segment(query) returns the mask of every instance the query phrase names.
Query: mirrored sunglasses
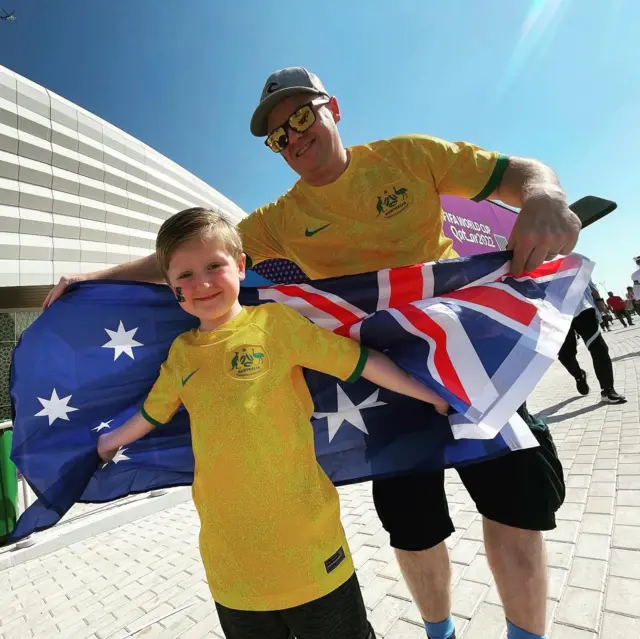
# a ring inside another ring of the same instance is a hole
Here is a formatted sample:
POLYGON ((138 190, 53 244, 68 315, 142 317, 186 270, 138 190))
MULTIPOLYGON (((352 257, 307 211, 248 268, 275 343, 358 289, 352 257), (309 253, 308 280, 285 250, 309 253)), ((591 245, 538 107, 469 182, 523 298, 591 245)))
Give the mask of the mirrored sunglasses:
POLYGON ((316 122, 316 112, 314 108, 327 104, 328 100, 320 103, 316 103, 310 102, 299 107, 288 119, 285 123, 272 131, 265 140, 265 144, 275 153, 280 153, 285 149, 289 142, 289 137, 287 131, 290 128, 297 132, 301 133, 309 129, 316 122))

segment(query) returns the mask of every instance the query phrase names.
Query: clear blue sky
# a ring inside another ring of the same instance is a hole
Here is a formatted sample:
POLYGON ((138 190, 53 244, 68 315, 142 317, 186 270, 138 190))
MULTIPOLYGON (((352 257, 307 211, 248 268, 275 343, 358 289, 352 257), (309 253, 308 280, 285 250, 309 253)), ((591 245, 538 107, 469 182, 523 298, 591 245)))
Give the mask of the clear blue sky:
POLYGON ((346 145, 404 133, 425 133, 453 140, 463 139, 504 153, 536 157, 555 168, 571 200, 593 193, 618 201, 619 209, 584 232, 577 249, 597 262, 594 279, 622 292, 634 267, 631 258, 640 254, 639 182, 640 168, 640 37, 640 3, 636 0, 397 0, 393 5, 387 0, 260 1, 182 0, 3 0, 5 10, 17 9, 17 22, 0 24, 0 62, 110 121, 186 167, 248 211, 277 197, 296 179, 285 163, 249 134, 249 119, 267 75, 276 68, 303 64, 320 75, 329 91, 339 98, 343 114, 341 129, 346 145))

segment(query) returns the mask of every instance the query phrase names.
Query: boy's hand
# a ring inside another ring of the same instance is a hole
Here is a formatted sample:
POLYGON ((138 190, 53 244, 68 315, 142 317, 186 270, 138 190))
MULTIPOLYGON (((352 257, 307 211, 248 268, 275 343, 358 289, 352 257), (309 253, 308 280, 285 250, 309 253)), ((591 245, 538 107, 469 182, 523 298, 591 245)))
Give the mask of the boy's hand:
POLYGON ((97 451, 100 458, 106 463, 112 460, 115 455, 116 451, 108 447, 106 439, 106 435, 101 435, 98 440, 97 451))
POLYGON ((434 402, 434 405, 437 412, 442 415, 446 416, 448 415, 449 405, 445 400, 440 399, 440 400, 434 402))

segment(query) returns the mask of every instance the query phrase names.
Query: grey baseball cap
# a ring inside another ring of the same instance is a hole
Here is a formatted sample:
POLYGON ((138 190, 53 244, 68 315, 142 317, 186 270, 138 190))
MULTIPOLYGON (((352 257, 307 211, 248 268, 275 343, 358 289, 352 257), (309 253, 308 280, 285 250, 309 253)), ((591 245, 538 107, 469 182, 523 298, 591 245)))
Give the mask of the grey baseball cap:
POLYGON ((250 127, 252 135, 259 137, 268 135, 267 124, 268 116, 271 111, 280 101, 289 96, 298 93, 307 93, 315 95, 329 95, 318 76, 301 67, 290 67, 273 72, 267 79, 261 95, 259 104, 252 117, 250 127))

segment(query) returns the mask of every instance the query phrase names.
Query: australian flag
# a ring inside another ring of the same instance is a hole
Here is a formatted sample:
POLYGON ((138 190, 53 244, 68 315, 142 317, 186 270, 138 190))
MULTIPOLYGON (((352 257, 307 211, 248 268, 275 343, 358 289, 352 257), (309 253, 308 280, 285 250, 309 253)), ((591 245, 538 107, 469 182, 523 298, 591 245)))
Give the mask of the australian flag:
MULTIPOLYGON (((351 385, 315 371, 304 372, 315 403, 312 424, 318 461, 336 485, 464 465, 537 445, 537 441, 517 411, 558 354, 591 274, 593 263, 576 254, 557 258, 516 278, 509 273, 510 253, 503 252, 323 280, 243 287, 240 302, 248 306, 275 302, 287 304, 320 326, 384 352, 450 403, 450 416, 439 416, 431 406, 380 388, 363 379, 351 385)), ((98 435, 118 427, 141 408, 175 337, 197 325, 197 320, 183 312, 166 286, 126 282, 99 281, 75 284, 25 331, 13 354, 10 391, 14 414, 13 460, 38 497, 19 520, 12 541, 54 525, 75 502, 105 502, 135 493, 192 483, 194 465, 187 412, 181 409, 169 425, 120 450, 111 462, 102 465, 96 453, 98 435)), ((211 397, 212 412, 219 398, 211 397)))

